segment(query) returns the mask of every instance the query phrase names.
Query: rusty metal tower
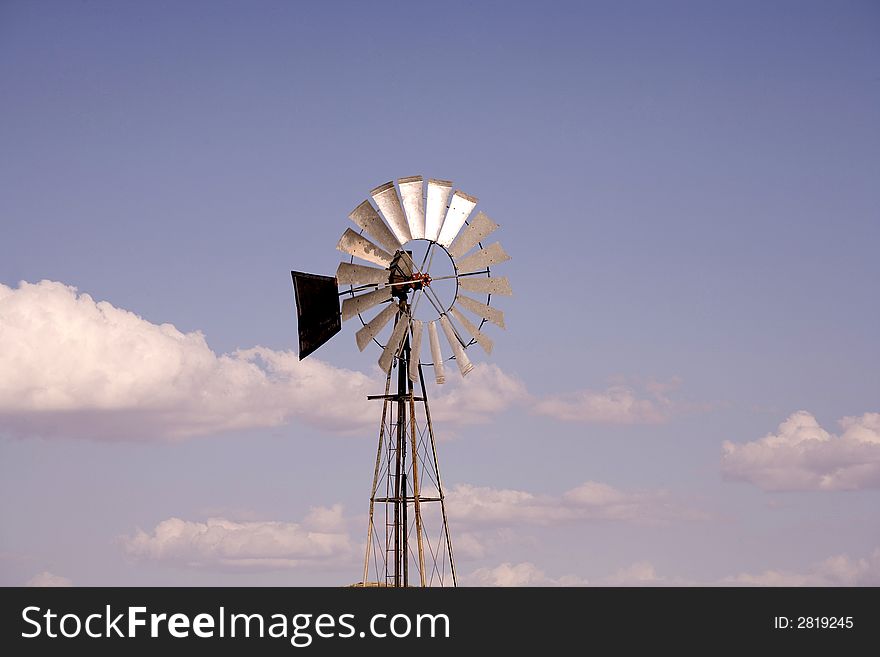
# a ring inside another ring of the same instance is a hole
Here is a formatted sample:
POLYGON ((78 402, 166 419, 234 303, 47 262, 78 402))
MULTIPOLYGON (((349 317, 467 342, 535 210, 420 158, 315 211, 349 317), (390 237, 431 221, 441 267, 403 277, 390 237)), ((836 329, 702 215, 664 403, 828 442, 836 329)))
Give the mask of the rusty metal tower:
POLYGON ((356 586, 457 586, 457 579, 424 370, 431 367, 437 384, 445 383, 444 354, 438 334, 442 332, 462 377, 474 368, 465 350, 475 343, 491 354, 492 342, 482 329, 487 320, 504 329, 503 312, 490 306, 492 295, 511 295, 508 278, 493 276, 490 268, 510 258, 497 242, 485 247, 481 242, 499 227, 482 211, 471 217, 478 200, 460 191, 454 191, 451 181, 424 180, 416 175, 379 186, 348 216, 361 230, 347 229, 336 247, 351 257, 340 264, 334 277, 292 272, 297 307, 300 359, 306 357, 340 331, 342 322, 357 316, 362 324, 355 337, 361 352, 372 342, 382 349, 378 362, 386 377, 384 393, 367 397, 383 404, 369 506, 369 518, 362 579, 356 586), (427 331, 431 362, 421 361, 423 335, 427 331), (367 322, 363 314, 382 304, 382 310, 367 322), (378 266, 355 264, 355 257, 378 266), (485 302, 464 294, 485 295, 485 302))

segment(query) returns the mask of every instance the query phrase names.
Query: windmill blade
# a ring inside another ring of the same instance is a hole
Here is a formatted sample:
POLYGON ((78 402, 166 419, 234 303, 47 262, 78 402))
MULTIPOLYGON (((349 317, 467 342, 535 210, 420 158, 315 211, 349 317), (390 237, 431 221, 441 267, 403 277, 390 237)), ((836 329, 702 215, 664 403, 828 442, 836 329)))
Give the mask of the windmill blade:
POLYGON ((473 365, 465 353, 465 350, 455 333, 451 323, 445 314, 440 316, 440 323, 449 344, 455 356, 456 362, 463 377, 465 376, 473 369, 473 365))
POLYGON ((453 306, 450 311, 459 323, 468 331, 487 354, 491 354, 493 347, 493 343, 491 339, 480 331, 463 313, 453 306))
POLYGON ((453 183, 449 181, 430 179, 427 186, 426 218, 425 229, 425 238, 436 242, 445 218, 450 195, 451 195, 453 183))
POLYGON ((360 351, 364 350, 369 342, 374 339, 395 315, 398 309, 395 304, 389 304, 374 318, 360 329, 356 334, 356 341, 360 351))
POLYGON ((336 248, 355 257, 387 267, 391 264, 393 256, 362 236, 347 228, 339 241, 336 248))
POLYGON ((477 293, 512 296, 512 291, 507 277, 488 277, 466 276, 459 276, 458 281, 460 287, 465 290, 477 293))
POLYGON ((456 191, 453 195, 450 205, 438 237, 437 242, 443 246, 448 247, 458 234, 461 228, 477 203, 478 199, 468 195, 460 191, 456 191))
POLYGON ((457 270, 466 272, 480 270, 499 263, 509 260, 510 256, 506 253, 500 243, 496 242, 485 248, 475 252, 456 263, 457 270))
POLYGON ((398 319, 391 336, 383 351, 378 361, 379 366, 386 374, 390 371, 394 358, 399 355, 402 342, 409 328, 410 319, 409 315, 401 314, 398 319))
POLYGON ((491 322, 503 329, 505 328, 504 315, 502 311, 464 295, 459 295, 456 300, 456 304, 461 306, 475 315, 481 318, 491 322))
POLYGON ((362 265, 348 263, 343 261, 339 265, 336 274, 337 285, 381 284, 389 282, 390 273, 387 269, 383 269, 362 265))
POLYGON ((373 189, 371 195, 385 218, 398 241, 402 245, 409 241, 411 237, 408 224, 396 190, 392 181, 373 189))
POLYGON ((398 185, 407 221, 412 239, 423 239, 425 235, 425 209, 423 193, 423 178, 419 176, 398 179, 398 185))
POLYGON ((412 319, 412 339, 409 363, 409 377, 411 381, 416 382, 419 380, 419 368, 423 328, 423 321, 412 319))
POLYGON ((341 313, 343 322, 391 298, 391 288, 383 288, 358 296, 343 299, 341 313))
POLYGON ((443 358, 436 326, 436 322, 430 321, 428 327, 429 339, 432 356, 433 365, 435 373, 435 380, 437 384, 445 384, 445 378, 443 358))
POLYGON ((480 211, 464 231, 459 234, 448 250, 450 255, 454 258, 460 258, 494 231, 500 227, 484 213, 480 211))
POLYGON ((366 233, 372 237, 377 243, 390 253, 394 253, 402 245, 397 239, 367 199, 359 205, 349 214, 349 218, 366 233))

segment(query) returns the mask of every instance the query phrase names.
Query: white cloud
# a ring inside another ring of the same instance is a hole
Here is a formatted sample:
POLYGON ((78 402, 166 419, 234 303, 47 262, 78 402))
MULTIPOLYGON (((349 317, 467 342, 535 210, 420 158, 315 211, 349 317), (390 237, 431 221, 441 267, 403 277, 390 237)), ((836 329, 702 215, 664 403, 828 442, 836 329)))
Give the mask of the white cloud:
POLYGON ((751 574, 745 573, 724 579, 721 583, 727 585, 766 586, 880 586, 880 549, 876 549, 870 556, 863 558, 852 558, 847 555, 834 556, 815 564, 804 573, 780 570, 768 570, 759 574, 751 574))
POLYGON ((575 575, 566 575, 556 578, 548 576, 545 571, 531 562, 512 563, 505 562, 495 567, 482 567, 464 577, 464 584, 470 586, 520 587, 525 586, 688 586, 708 585, 713 586, 777 586, 792 587, 815 586, 823 587, 838 586, 880 586, 880 549, 876 549, 867 557, 855 558, 845 554, 834 556, 814 564, 804 572, 784 570, 767 570, 758 574, 743 573, 725 578, 716 582, 701 583, 674 577, 670 578, 658 574, 655 567, 649 561, 639 561, 618 570, 613 574, 591 581, 575 575))
MULTIPOLYGON (((119 440, 178 439, 236 429, 277 426, 294 420, 331 431, 348 432, 372 428, 378 423, 375 402, 367 402, 366 395, 381 392, 383 381, 378 377, 332 366, 312 357, 302 361, 292 352, 256 347, 218 356, 210 349, 202 332, 183 333, 170 324, 157 325, 104 301, 99 302, 62 283, 44 281, 34 284, 23 282, 15 289, 0 284, 0 370, 8 374, 0 378, 0 431, 16 435, 64 436, 119 440)), ((523 385, 494 366, 479 365, 463 384, 452 377, 445 390, 437 396, 435 414, 447 424, 477 423, 515 403, 526 392, 523 385)))
POLYGON ((611 586, 638 586, 665 585, 667 582, 665 578, 658 576, 653 565, 649 562, 645 561, 639 561, 619 570, 603 580, 602 585, 611 586))
POLYGON ((604 424, 660 424, 669 420, 681 407, 668 397, 668 392, 677 388, 680 382, 675 380, 667 383, 649 382, 641 393, 633 387, 625 384, 613 385, 602 391, 585 389, 566 394, 548 396, 534 403, 534 412, 560 420, 572 422, 604 424))
POLYGON ((843 430, 839 436, 833 435, 821 427, 814 416, 805 411, 798 411, 779 425, 776 433, 752 442, 737 444, 727 441, 723 442, 722 473, 726 479, 751 482, 765 490, 850 490, 880 487, 880 413, 866 413, 859 417, 845 417, 839 422, 843 430))
POLYGON ((470 586, 511 587, 542 586, 587 586, 587 581, 572 575, 568 575, 555 579, 547 576, 542 570, 529 561, 515 564, 505 562, 494 568, 481 568, 475 571, 465 578, 464 584, 470 586))
MULTIPOLYGON (((360 435, 377 427, 376 402, 367 402, 367 395, 382 392, 384 380, 377 367, 369 374, 335 367, 313 357, 300 361, 295 353, 257 346, 224 354, 214 353, 201 332, 182 333, 171 324, 155 324, 59 282, 43 281, 12 288, 0 284, 0 370, 14 374, 0 379, 0 432, 18 436, 72 437, 122 441, 174 440, 238 429, 273 427, 297 421, 324 430, 360 435)), ((667 396, 680 382, 644 384, 642 393, 623 383, 598 392, 588 390, 535 400, 522 381, 493 364, 481 363, 464 379, 452 374, 444 385, 430 389, 433 419, 447 427, 441 435, 449 437, 455 427, 488 422, 491 417, 517 405, 565 421, 617 424, 648 424, 664 422, 684 407, 667 396)))
POLYGON ((663 523, 673 518, 697 518, 699 514, 681 508, 671 502, 665 491, 643 491, 625 492, 602 483, 588 481, 560 496, 540 495, 524 491, 459 484, 446 494, 450 517, 459 522, 475 524, 527 524, 546 525, 577 521, 618 521, 651 524, 663 523))
POLYGON ((476 586, 511 587, 542 586, 562 587, 569 586, 660 586, 670 584, 668 580, 657 575, 653 565, 645 561, 641 561, 621 569, 612 575, 592 583, 586 579, 570 574, 555 578, 549 576, 540 568, 531 562, 512 563, 506 562, 492 568, 485 567, 476 570, 465 578, 465 585, 476 586))
POLYGON ((132 558, 170 563, 190 567, 243 570, 250 569, 271 570, 340 564, 352 556, 353 548, 342 519, 342 507, 312 509, 304 524, 267 521, 257 522, 236 522, 221 518, 211 518, 204 522, 187 521, 177 518, 164 519, 149 533, 139 530, 133 534, 119 539, 124 551, 132 558))
POLYGON ((26 587, 72 587, 72 581, 67 578, 53 574, 48 571, 42 571, 30 579, 25 584, 26 587))
POLYGON ((667 586, 774 586, 793 587, 816 586, 822 587, 841 586, 880 586, 880 549, 876 549, 867 557, 855 558, 845 554, 834 556, 814 564, 804 572, 784 570, 767 570, 758 574, 743 573, 714 582, 696 582, 674 577, 665 577, 657 573, 655 567, 649 561, 638 561, 607 576, 591 581, 575 575, 567 575, 555 578, 547 575, 545 571, 531 562, 512 563, 506 562, 494 567, 479 568, 465 577, 463 583, 469 586, 494 586, 505 587, 540 586, 667 586))
POLYGON ((445 424, 476 424, 488 422, 491 416, 515 405, 527 402, 530 398, 525 385, 522 381, 506 373, 494 364, 480 363, 463 379, 455 375, 447 378, 447 384, 430 390, 429 401, 433 420, 445 424), (450 379, 454 382, 451 386, 450 379))
POLYGON ((331 507, 313 507, 308 514, 304 522, 305 525, 319 531, 340 533, 345 531, 345 519, 343 513, 343 508, 341 504, 336 504, 331 507))
POLYGON ((481 536, 474 532, 456 532, 454 539, 454 546, 456 559, 475 560, 481 559, 486 557, 488 553, 486 542, 481 536))

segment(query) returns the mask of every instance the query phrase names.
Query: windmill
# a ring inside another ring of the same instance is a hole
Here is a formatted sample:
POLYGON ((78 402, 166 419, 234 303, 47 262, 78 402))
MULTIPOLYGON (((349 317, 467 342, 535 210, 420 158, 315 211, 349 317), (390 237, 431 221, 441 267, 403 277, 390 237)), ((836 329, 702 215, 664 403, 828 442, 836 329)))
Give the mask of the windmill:
POLYGON ((452 182, 414 176, 377 186, 348 216, 360 231, 347 228, 336 247, 351 257, 339 264, 335 277, 292 271, 297 310, 300 359, 307 357, 341 330, 342 323, 357 316, 361 324, 354 337, 361 352, 374 342, 381 350, 378 363, 386 377, 384 394, 367 396, 383 403, 369 508, 369 518, 362 581, 354 586, 457 586, 457 579, 424 370, 430 366, 437 384, 445 383, 445 362, 453 359, 462 377, 474 368, 465 350, 475 344, 491 354, 493 343, 482 329, 487 321, 504 329, 504 313, 489 305, 493 295, 511 295, 508 278, 494 276, 490 268, 510 259, 498 242, 483 247, 483 241, 500 227, 481 210, 472 216, 478 199, 453 189, 452 182))

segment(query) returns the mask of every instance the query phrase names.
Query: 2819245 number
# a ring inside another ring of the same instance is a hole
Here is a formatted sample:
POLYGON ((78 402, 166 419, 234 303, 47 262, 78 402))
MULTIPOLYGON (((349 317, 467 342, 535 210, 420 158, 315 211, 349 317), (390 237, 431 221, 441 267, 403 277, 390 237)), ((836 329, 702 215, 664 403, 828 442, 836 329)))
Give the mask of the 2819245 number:
POLYGON ((854 621, 852 616, 829 617, 821 616, 800 616, 795 618, 791 618, 783 616, 778 616, 774 618, 774 629, 852 629, 854 626, 854 621))
POLYGON ((809 616, 807 617, 798 617, 797 622, 798 629, 851 629, 853 626, 853 617, 829 617, 809 616))

